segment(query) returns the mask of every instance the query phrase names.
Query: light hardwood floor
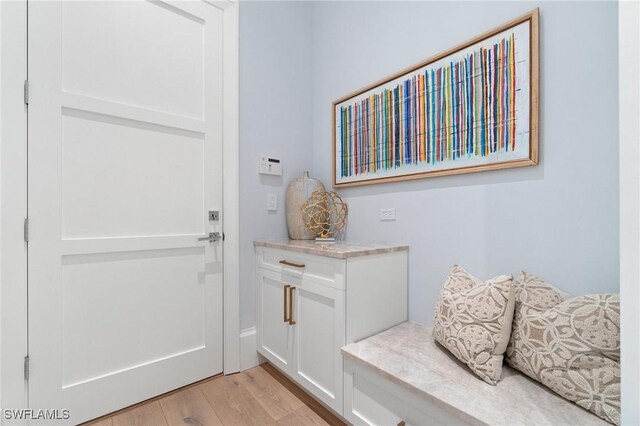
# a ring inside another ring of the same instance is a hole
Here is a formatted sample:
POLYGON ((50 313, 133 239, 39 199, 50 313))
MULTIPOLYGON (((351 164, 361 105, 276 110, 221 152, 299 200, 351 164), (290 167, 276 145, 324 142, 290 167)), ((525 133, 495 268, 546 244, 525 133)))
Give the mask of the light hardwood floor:
POLYGON ((267 363, 252 369, 230 376, 218 376, 186 387, 87 423, 82 426, 145 426, 200 425, 204 426, 281 425, 301 426, 310 425, 345 425, 337 417, 290 381, 273 367, 267 363))

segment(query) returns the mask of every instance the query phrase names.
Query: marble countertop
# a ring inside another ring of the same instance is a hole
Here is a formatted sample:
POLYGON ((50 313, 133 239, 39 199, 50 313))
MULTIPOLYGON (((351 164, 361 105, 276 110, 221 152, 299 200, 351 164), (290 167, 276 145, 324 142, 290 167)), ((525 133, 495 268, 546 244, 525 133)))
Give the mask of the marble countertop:
POLYGON ((364 243, 337 241, 334 243, 317 243, 313 240, 284 240, 282 241, 255 241, 254 245, 258 247, 263 247, 279 249, 328 257, 342 259, 392 252, 405 251, 409 249, 408 245, 364 243))
POLYGON ((525 376, 504 364, 501 381, 495 386, 489 385, 475 375, 447 351, 435 343, 430 328, 411 322, 407 322, 356 343, 345 346, 342 351, 345 358, 367 368, 471 424, 524 425, 610 425, 608 423, 525 376))

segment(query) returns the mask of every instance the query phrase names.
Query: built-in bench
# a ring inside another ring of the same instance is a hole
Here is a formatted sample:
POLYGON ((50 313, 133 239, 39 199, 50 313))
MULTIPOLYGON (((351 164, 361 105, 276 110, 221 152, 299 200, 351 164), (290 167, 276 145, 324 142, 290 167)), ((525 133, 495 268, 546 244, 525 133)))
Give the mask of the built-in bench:
POLYGON ((344 356, 344 417, 353 424, 388 425, 481 424, 498 425, 609 425, 596 416, 538 384, 505 364, 500 381, 495 387, 485 383, 443 348, 434 342, 431 329, 412 322, 406 322, 362 341, 348 345, 341 350, 344 356))

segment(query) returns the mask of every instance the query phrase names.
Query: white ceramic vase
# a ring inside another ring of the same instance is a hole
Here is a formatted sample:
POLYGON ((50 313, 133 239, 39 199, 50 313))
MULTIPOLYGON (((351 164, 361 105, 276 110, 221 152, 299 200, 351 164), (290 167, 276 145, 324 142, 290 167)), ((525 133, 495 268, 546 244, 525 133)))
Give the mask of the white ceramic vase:
POLYGON ((311 195, 315 191, 319 189, 325 190, 325 188, 322 182, 316 179, 309 177, 309 172, 305 171, 302 177, 294 179, 289 183, 286 193, 286 215, 288 228, 289 238, 293 240, 310 240, 315 238, 315 235, 310 232, 305 226, 303 221, 301 208, 304 203, 311 195))

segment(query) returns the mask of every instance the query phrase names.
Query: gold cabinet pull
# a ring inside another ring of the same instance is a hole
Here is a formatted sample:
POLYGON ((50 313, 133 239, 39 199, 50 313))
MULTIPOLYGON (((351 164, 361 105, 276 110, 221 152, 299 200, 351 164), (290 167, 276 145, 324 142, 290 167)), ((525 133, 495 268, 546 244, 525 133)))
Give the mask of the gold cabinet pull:
POLYGON ((280 260, 279 263, 281 264, 290 266, 298 268, 304 268, 305 266, 305 264, 296 263, 285 260, 280 260))
POLYGON ((297 323, 296 322, 293 318, 293 302, 294 296, 293 292, 297 288, 293 286, 290 287, 289 302, 289 325, 293 325, 297 323))
POLYGON ((402 421, 401 421, 396 425, 399 426, 405 426, 406 424, 404 420, 402 421))
POLYGON ((288 317, 287 316, 287 296, 288 290, 290 287, 290 285, 286 285, 283 287, 284 291, 284 300, 283 304, 284 316, 284 321, 285 323, 290 321, 288 317))

